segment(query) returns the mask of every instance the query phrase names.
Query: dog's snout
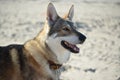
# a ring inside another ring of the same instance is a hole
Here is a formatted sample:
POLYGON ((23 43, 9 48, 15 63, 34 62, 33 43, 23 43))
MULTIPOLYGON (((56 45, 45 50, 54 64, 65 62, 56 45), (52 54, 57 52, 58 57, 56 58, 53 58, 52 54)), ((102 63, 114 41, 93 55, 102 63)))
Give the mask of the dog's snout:
POLYGON ((80 43, 82 43, 86 40, 86 36, 82 35, 79 36, 80 43))

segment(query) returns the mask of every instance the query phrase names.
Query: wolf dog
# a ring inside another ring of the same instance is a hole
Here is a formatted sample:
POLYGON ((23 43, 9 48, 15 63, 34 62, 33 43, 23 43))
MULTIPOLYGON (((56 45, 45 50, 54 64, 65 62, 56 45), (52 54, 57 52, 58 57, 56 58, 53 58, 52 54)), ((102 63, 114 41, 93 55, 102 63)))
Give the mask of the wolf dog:
POLYGON ((67 62, 69 59, 71 53, 79 53, 80 49, 80 48, 77 47, 77 44, 81 44, 85 41, 86 37, 85 35, 76 30, 76 26, 75 26, 73 21, 72 20, 74 13, 74 6, 72 5, 67 15, 63 17, 61 17, 58 15, 54 6, 52 3, 49 3, 47 9, 47 16, 46 21, 44 26, 41 30, 37 36, 21 45, 22 44, 13 44, 6 46, 1 46, 0 49, 0 80, 59 80, 59 76, 60 76, 62 64, 67 62))

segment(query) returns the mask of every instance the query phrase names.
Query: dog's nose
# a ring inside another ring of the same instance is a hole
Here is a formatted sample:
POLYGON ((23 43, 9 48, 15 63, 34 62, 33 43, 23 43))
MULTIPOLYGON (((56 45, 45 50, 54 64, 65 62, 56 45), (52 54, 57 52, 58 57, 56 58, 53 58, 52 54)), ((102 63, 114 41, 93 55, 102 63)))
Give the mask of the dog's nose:
POLYGON ((82 43, 86 40, 86 36, 82 35, 79 36, 80 43, 82 43))

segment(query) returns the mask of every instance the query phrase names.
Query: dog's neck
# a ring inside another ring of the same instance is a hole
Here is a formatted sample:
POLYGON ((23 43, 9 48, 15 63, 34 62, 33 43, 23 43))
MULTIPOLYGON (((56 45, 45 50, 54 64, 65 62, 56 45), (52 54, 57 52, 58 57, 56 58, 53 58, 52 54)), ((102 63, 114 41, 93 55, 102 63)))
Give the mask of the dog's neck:
POLYGON ((32 57, 33 55, 33 57, 38 64, 42 65, 45 64, 43 65, 48 64, 49 64, 50 69, 54 70, 59 69, 62 65, 63 64, 58 64, 57 61, 56 56, 50 53, 52 52, 49 50, 50 51, 46 50, 50 48, 44 48, 41 43, 41 46, 39 45, 40 43, 39 44, 37 40, 31 40, 27 42, 24 47, 25 47, 25 48, 32 57), (43 61, 44 59, 45 63, 41 64, 42 59, 43 61))
MULTIPOLYGON (((62 65, 63 64, 59 64, 53 61, 56 61, 54 59, 52 60, 49 59, 49 61, 48 58, 45 59, 48 61, 49 65, 50 69, 54 70, 59 69, 62 65)), ((47 50, 46 51, 49 51, 49 54, 53 53, 50 48, 49 48, 47 44, 45 44, 45 46, 47 50)), ((39 40, 35 40, 37 41, 39 40)), ((40 42, 38 42, 38 43, 39 43, 40 42)), ((46 52, 46 53, 47 53, 48 52, 46 52)))

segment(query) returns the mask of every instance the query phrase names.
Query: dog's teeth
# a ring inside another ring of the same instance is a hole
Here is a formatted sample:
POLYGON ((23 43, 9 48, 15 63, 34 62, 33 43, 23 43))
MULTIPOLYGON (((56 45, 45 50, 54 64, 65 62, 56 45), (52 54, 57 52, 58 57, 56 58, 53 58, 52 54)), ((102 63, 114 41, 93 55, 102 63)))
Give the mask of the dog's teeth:
POLYGON ((64 43, 67 45, 69 44, 65 41, 64 43))

